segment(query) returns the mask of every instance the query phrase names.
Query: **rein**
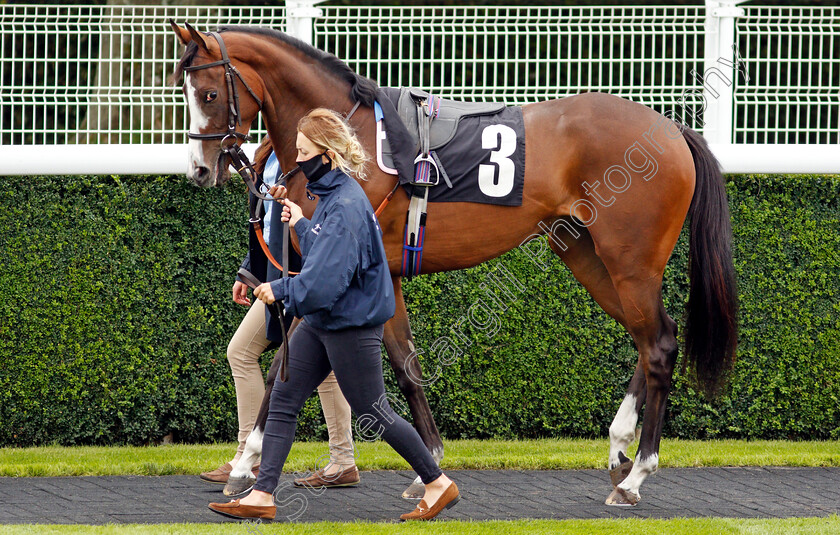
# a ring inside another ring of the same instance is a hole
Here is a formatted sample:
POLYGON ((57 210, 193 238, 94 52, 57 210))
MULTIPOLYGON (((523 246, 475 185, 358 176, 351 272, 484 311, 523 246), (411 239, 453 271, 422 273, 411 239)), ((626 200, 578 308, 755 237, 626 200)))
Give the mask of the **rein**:
MULTIPOLYGON (((241 74, 231 62, 224 42, 218 32, 208 32, 219 44, 221 56, 220 60, 201 65, 184 67, 186 73, 220 66, 225 68, 225 80, 227 88, 228 125, 227 132, 207 134, 188 132, 188 138, 202 141, 219 139, 221 152, 216 168, 221 166, 224 155, 229 156, 234 167, 244 179, 253 197, 249 201, 249 222, 253 227, 260 246, 267 259, 281 272, 283 277, 296 274, 285 269, 272 255, 264 238, 259 213, 263 201, 274 202, 273 197, 262 193, 261 188, 268 188, 237 141, 251 141, 251 137, 236 130, 237 125, 242 126, 239 97, 234 77, 238 78, 262 111, 263 102, 256 94, 241 74)), ((279 372, 279 378, 282 383, 288 380, 288 362, 289 358, 288 339, 284 318, 284 308, 281 301, 276 301, 267 307, 270 313, 281 325, 283 350, 279 372)), ((237 274, 240 280, 253 289, 263 283, 247 270, 241 268, 237 274)), ((288 265, 289 225, 285 223, 283 228, 284 256, 284 264, 288 265)), ((377 218, 399 188, 399 181, 379 206, 375 213, 377 218)), ((285 185, 287 180, 301 170, 297 166, 290 171, 278 177, 276 183, 285 185)), ((360 106, 361 102, 357 101, 345 118, 348 122, 360 106)))
MULTIPOLYGON (((288 338, 288 334, 285 327, 284 316, 284 308, 281 301, 276 301, 269 305, 266 305, 269 311, 281 325, 282 337, 282 345, 283 351, 281 358, 280 368, 278 374, 281 382, 286 382, 288 379, 288 363, 289 359, 288 338)), ((237 274, 242 281, 253 290, 263 283, 250 272, 244 268, 240 268, 237 274)))
POLYGON ((399 176, 395 185, 376 210, 374 215, 378 218, 381 213, 385 208, 388 204, 398 189, 400 184, 399 176))
MULTIPOLYGON (((228 132, 204 134, 188 132, 188 139, 205 140, 219 139, 221 152, 217 167, 220 166, 224 154, 230 156, 232 164, 243 177, 251 193, 257 198, 256 202, 249 202, 250 222, 253 226, 262 250, 266 256, 281 272, 283 277, 291 274, 278 263, 271 253, 264 239, 258 213, 262 202, 266 200, 274 201, 272 197, 262 194, 259 187, 265 185, 239 144, 236 140, 251 141, 249 136, 236 131, 236 126, 242 124, 239 102, 234 76, 238 78, 261 110, 264 103, 255 93, 230 60, 223 40, 217 32, 210 32, 220 46, 221 60, 197 66, 184 67, 184 72, 190 72, 220 66, 224 66, 228 101, 228 132)), ((282 335, 282 351, 279 378, 282 383, 288 380, 288 363, 289 359, 288 334, 285 325, 282 302, 276 301, 267 307, 271 315, 280 323, 282 335)), ((250 272, 241 268, 236 275, 253 290, 263 283, 250 272)), ((288 225, 284 225, 284 254, 288 249, 288 225)), ((278 178, 283 180, 299 171, 298 167, 278 178)))

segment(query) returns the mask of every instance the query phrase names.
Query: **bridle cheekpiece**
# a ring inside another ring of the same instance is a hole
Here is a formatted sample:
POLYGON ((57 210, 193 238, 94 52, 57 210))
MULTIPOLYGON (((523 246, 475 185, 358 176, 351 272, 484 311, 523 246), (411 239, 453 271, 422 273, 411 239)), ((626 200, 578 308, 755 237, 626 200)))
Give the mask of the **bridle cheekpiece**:
POLYGON ((209 32, 208 35, 213 36, 219 45, 222 59, 217 61, 201 65, 184 67, 184 72, 191 72, 223 65, 225 72, 225 77, 228 93, 228 131, 224 133, 215 133, 205 134, 188 132, 188 138, 199 140, 221 139, 220 146, 223 152, 228 152, 230 147, 225 145, 230 138, 234 141, 231 145, 235 145, 235 140, 240 139, 244 141, 250 141, 251 137, 236 131, 237 124, 241 126, 242 122, 239 103, 239 98, 235 83, 234 76, 238 78, 262 110, 263 101, 258 97, 230 60, 223 40, 218 32, 209 32))

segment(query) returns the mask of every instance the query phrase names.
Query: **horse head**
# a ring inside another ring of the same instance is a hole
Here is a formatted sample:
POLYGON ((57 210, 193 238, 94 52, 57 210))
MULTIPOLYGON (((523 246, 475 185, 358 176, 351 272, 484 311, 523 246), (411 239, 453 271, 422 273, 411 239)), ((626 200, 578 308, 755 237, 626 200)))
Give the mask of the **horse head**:
MULTIPOLYGON (((353 121, 368 154, 374 154, 375 144, 373 105, 379 88, 375 82, 357 74, 336 57, 275 29, 244 26, 228 26, 211 33, 200 33, 188 24, 182 28, 170 20, 171 27, 186 49, 170 79, 173 84, 184 75, 183 89, 189 108, 190 118, 188 178, 200 186, 219 186, 229 181, 231 158, 227 149, 242 142, 257 114, 261 114, 282 170, 288 172, 296 167, 296 127, 301 117, 314 108, 323 107, 332 109, 349 118, 356 109, 353 121)), ((311 215, 315 204, 306 189, 307 181, 302 173, 289 173, 286 183, 289 198, 303 208, 305 216, 311 215)), ((379 204, 393 187, 393 178, 380 172, 374 163, 370 164, 369 174, 384 180, 372 180, 361 184, 379 204)))
POLYGON ((186 49, 171 80, 178 80, 184 74, 183 92, 188 103, 190 117, 188 178, 200 187, 221 186, 230 179, 229 167, 231 160, 228 150, 233 144, 239 144, 248 139, 247 134, 253 121, 261 110, 265 89, 261 78, 253 68, 228 54, 228 47, 219 34, 201 34, 187 23, 183 29, 170 19, 171 27, 186 49))

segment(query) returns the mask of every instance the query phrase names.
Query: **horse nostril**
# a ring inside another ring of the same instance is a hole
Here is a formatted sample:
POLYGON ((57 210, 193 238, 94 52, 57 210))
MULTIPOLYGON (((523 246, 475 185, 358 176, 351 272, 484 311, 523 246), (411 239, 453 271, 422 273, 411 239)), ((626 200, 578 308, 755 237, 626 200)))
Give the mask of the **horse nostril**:
POLYGON ((196 166, 194 173, 195 179, 200 182, 209 174, 209 168, 202 166, 196 166))

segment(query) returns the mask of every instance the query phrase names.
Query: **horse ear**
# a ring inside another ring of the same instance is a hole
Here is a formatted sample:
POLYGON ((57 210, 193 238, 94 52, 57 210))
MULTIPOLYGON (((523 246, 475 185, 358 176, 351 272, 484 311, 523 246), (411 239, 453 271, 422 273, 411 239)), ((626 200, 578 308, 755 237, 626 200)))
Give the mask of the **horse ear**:
POLYGON ((172 18, 169 21, 172 28, 176 35, 184 46, 188 45, 191 41, 191 37, 188 31, 179 27, 172 18))
POLYGON ((185 23, 185 26, 189 33, 193 41, 194 41, 201 47, 206 51, 210 51, 203 36, 188 23, 185 23))

